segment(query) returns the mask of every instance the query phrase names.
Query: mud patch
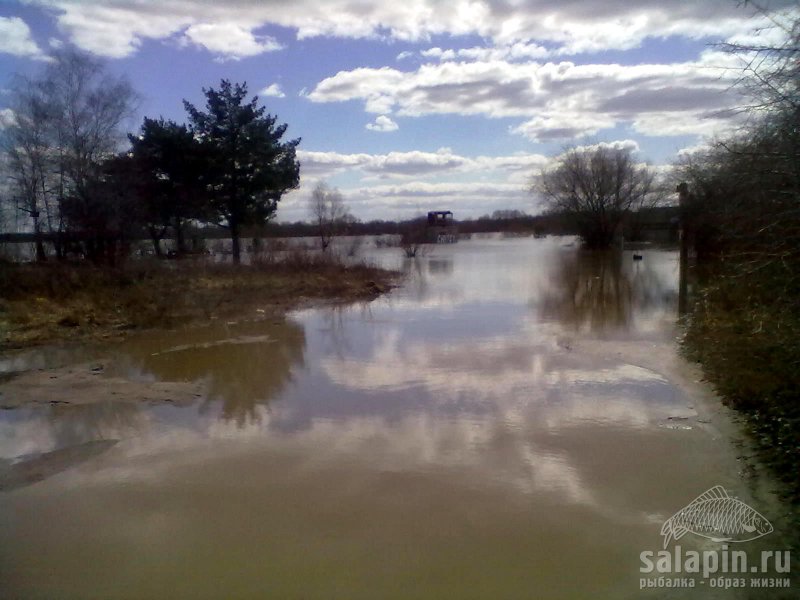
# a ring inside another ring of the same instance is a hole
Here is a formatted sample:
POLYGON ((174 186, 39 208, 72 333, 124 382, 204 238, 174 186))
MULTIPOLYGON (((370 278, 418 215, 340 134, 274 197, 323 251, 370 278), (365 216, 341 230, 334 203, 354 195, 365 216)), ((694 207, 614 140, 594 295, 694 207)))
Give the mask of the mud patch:
POLYGON ((155 403, 166 402, 184 405, 191 404, 204 395, 204 384, 199 382, 148 382, 134 381, 121 377, 108 377, 104 375, 111 361, 98 362, 97 361, 59 368, 31 371, 19 374, 9 381, 0 382, 0 408, 11 409, 27 404, 55 404, 78 405, 112 401, 117 402, 144 402, 155 403))

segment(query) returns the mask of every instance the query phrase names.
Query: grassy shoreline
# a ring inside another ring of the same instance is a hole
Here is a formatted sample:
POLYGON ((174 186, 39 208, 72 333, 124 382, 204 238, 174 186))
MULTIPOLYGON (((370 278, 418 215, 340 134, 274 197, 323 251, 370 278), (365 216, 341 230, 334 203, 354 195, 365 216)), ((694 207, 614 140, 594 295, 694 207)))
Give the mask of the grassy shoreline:
POLYGON ((311 302, 346 302, 373 299, 397 284, 399 274, 366 264, 346 265, 330 257, 306 253, 295 253, 278 260, 259 261, 251 265, 212 264, 204 261, 133 261, 118 269, 97 268, 86 264, 47 263, 43 264, 0 264, 0 351, 16 349, 65 340, 82 341, 123 337, 128 331, 168 327, 245 314, 279 314, 311 302))
POLYGON ((789 519, 795 530, 792 541, 800 546, 800 472, 796 469, 800 461, 800 325, 800 316, 794 303, 774 288, 775 280, 750 278, 746 283, 737 278, 723 278, 724 271, 717 265, 707 265, 708 272, 685 324, 684 351, 688 359, 699 362, 707 380, 714 386, 726 405, 736 410, 741 417, 743 426, 750 438, 758 464, 764 466, 779 483, 778 494, 785 500, 789 519))

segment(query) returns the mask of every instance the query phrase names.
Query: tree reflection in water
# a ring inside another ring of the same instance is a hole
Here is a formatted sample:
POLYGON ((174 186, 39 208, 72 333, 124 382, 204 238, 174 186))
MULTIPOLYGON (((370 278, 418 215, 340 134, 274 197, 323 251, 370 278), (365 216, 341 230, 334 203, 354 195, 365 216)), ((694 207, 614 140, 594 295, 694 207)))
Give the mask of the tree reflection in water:
POLYGON ((631 261, 630 253, 589 251, 569 251, 560 254, 550 274, 550 287, 541 294, 538 306, 543 318, 558 321, 570 330, 600 334, 627 331, 634 328, 634 320, 637 315, 669 306, 676 301, 675 285, 671 285, 671 274, 658 271, 649 261, 631 261))
POLYGON ((154 332, 126 343, 119 361, 128 376, 164 381, 204 381, 208 387, 201 411, 208 411, 221 402, 221 417, 227 421, 233 421, 239 426, 260 421, 259 406, 265 406, 291 382, 293 368, 303 365, 306 342, 304 328, 293 321, 270 321, 266 320, 221 324, 175 332, 154 332))
POLYGON ((433 258, 433 257, 428 260, 428 272, 434 276, 449 276, 453 274, 454 266, 453 256, 443 256, 441 257, 433 258))

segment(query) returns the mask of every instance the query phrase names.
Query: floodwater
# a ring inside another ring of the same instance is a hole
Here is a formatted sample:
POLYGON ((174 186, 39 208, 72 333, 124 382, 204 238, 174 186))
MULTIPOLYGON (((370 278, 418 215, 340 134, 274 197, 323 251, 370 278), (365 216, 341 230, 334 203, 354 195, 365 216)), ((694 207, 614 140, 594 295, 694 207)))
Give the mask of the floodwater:
MULTIPOLYGON (((285 320, 240 321, 135 337, 109 350, 52 349, 6 358, 0 370, 50 366, 113 352, 113 373, 141 381, 202 381, 207 392, 192 405, 104 403, 26 407, 0 413, 0 525, 0 596, 11 598, 370 598, 584 598, 737 597, 733 590, 640 590, 640 551, 662 549, 661 523, 704 491, 720 484, 771 517, 770 509, 742 475, 730 419, 677 353, 678 252, 650 250, 637 262, 629 254, 601 255, 581 252, 569 238, 507 239, 491 236, 431 248, 426 255, 409 261, 398 248, 371 250, 372 260, 407 271, 406 285, 371 303, 298 311, 285 320)), ((685 548, 703 549, 714 543, 689 533, 680 541, 685 548)))

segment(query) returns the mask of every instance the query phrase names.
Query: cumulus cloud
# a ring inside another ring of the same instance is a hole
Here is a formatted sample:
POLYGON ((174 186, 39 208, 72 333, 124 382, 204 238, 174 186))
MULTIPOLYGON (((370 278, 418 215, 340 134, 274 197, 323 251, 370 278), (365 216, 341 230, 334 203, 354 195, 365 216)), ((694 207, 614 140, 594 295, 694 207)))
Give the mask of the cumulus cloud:
POLYGON ((523 179, 536 169, 545 164, 549 159, 541 154, 525 153, 503 156, 488 156, 468 157, 456 154, 449 148, 441 148, 435 152, 414 151, 373 154, 362 153, 352 154, 298 150, 297 154, 302 166, 302 174, 315 178, 326 179, 348 171, 356 172, 372 179, 409 178, 417 179, 428 176, 467 175, 478 176, 499 175, 502 179, 517 178, 523 179))
MULTIPOLYGON (((624 140, 617 140, 609 142, 597 142, 571 146, 569 151, 573 149, 578 152, 593 152, 601 149, 624 150, 631 151, 634 155, 640 151, 639 143, 636 140, 626 139, 624 140)), ((550 158, 547 164, 550 165, 556 163, 564 157, 566 153, 562 153, 550 158)))
POLYGON ((617 140, 609 142, 598 142, 598 143, 576 146, 575 149, 579 151, 590 151, 603 148, 618 150, 628 150, 635 153, 640 151, 640 147, 637 141, 629 139, 617 140))
POLYGON ((367 112, 382 114, 389 113, 397 102, 397 91, 407 74, 389 67, 379 68, 359 68, 349 71, 341 71, 334 76, 326 79, 319 83, 306 97, 316 102, 337 102, 358 99, 364 100, 367 112))
POLYGON ((374 122, 366 124, 366 129, 378 132, 389 132, 397 130, 399 127, 396 122, 387 116, 381 115, 376 118, 374 122))
POLYGON ((429 58, 433 58, 437 59, 441 61, 445 61, 452 60, 456 58, 456 52, 451 49, 447 50, 443 50, 439 47, 436 47, 425 50, 420 53, 422 57, 429 58))
POLYGON ((345 171, 359 169, 373 160, 373 155, 364 153, 354 154, 346 154, 335 152, 312 151, 297 149, 297 157, 301 165, 301 173, 304 178, 319 179, 328 179, 345 171))
POLYGON ((612 118, 599 114, 562 112, 564 113, 545 113, 531 119, 511 129, 513 133, 521 134, 533 141, 544 141, 572 139, 595 135, 601 130, 613 127, 615 123, 612 118))
POLYGON ((374 156, 372 161, 363 167, 366 171, 387 176, 395 175, 416 177, 433 173, 440 173, 454 170, 468 165, 470 161, 465 157, 454 155, 449 148, 443 148, 435 153, 415 151, 407 152, 392 152, 388 154, 374 156))
POLYGON ((25 21, 16 17, 0 17, 0 53, 6 53, 18 56, 25 56, 40 59, 44 57, 36 42, 32 38, 30 29, 25 21))
POLYGON ((144 39, 165 39, 193 24, 196 20, 188 14, 177 14, 170 10, 163 4, 145 6, 140 3, 128 2, 76 3, 65 0, 36 0, 36 3, 52 8, 58 12, 57 21, 59 26, 66 34, 71 42, 83 50, 111 58, 122 58, 135 53, 144 39))
POLYGON ((509 45, 491 46, 480 46, 465 48, 443 50, 437 46, 420 52, 420 56, 424 58, 432 58, 442 62, 459 60, 478 61, 496 61, 500 60, 511 61, 524 61, 542 59, 551 56, 555 53, 541 45, 530 42, 517 42, 509 45))
POLYGON ((700 142, 680 149, 677 154, 679 158, 686 158, 695 155, 701 155, 707 152, 713 147, 709 140, 701 140, 700 142))
POLYGON ((265 96, 271 97, 284 98, 285 94, 282 90, 279 84, 274 83, 269 85, 260 91, 260 95, 265 96))
MULTIPOLYGON (((79 47, 116 58, 134 53, 145 39, 176 39, 183 44, 204 47, 221 59, 238 59, 282 48, 275 39, 255 33, 267 25, 291 28, 298 39, 326 36, 421 43, 439 35, 456 45, 461 36, 481 36, 484 45, 461 48, 432 47, 413 54, 409 49, 397 54, 398 61, 415 56, 423 63, 410 72, 391 67, 347 69, 321 81, 304 96, 317 102, 363 101, 365 110, 379 116, 367 129, 388 132, 398 116, 418 116, 436 114, 481 115, 498 118, 520 118, 511 130, 536 142, 590 136, 622 124, 646 136, 708 134, 729 121, 731 114, 723 112, 734 105, 729 88, 731 74, 708 68, 714 65, 734 67, 731 56, 709 51, 692 63, 639 65, 583 64, 558 60, 569 55, 635 48, 647 39, 676 37, 697 40, 771 41, 777 32, 769 27, 771 15, 752 16, 755 11, 726 0, 715 0, 666 6, 662 0, 551 3, 535 0, 510 7, 505 0, 456 0, 446 3, 429 0, 401 3, 296 0, 277 11, 268 3, 245 0, 214 3, 197 0, 162 0, 156 4, 137 0, 100 0, 91 4, 66 0, 28 0, 51 8, 61 30, 79 47)), ((796 0, 772 0, 770 10, 796 11, 796 0)))
POLYGON ((370 195, 374 197, 393 198, 458 198, 462 199, 471 198, 479 198, 485 202, 489 197, 494 199, 511 197, 516 199, 522 194, 527 194, 527 189, 517 184, 509 183, 495 183, 473 182, 462 183, 440 182, 408 182, 399 184, 373 186, 357 189, 355 194, 370 195))
POLYGON ((579 64, 570 62, 514 63, 502 60, 467 62, 445 62, 424 64, 412 71, 401 71, 390 67, 354 69, 340 72, 319 82, 307 97, 315 102, 363 101, 366 112, 387 114, 393 112, 406 116, 422 116, 436 114, 483 115, 496 118, 511 117, 527 118, 511 130, 535 141, 545 141, 593 135, 622 123, 630 123, 636 131, 649 135, 705 134, 729 121, 734 116, 730 109, 740 100, 731 89, 731 79, 736 73, 723 69, 712 69, 702 56, 699 61, 675 64, 579 64))
POLYGON ((684 135, 707 136, 712 136, 743 122, 747 118, 744 113, 732 110, 693 112, 691 120, 676 118, 676 113, 664 112, 654 112, 638 115, 633 121, 633 129, 637 132, 649 136, 680 136, 684 135))
POLYGON ((234 23, 226 23, 201 23, 188 27, 184 35, 186 40, 223 57, 235 60, 281 49, 281 45, 271 37, 254 35, 251 29, 234 23))
MULTIPOLYGON (((239 53, 253 51, 264 44, 251 36, 254 29, 269 24, 292 28, 300 39, 318 36, 357 38, 378 37, 406 41, 424 41, 435 35, 478 35, 498 46, 511 46, 520 42, 545 43, 559 54, 635 48, 646 39, 679 36, 692 39, 723 38, 741 34, 760 25, 749 21, 751 14, 729 0, 707 0, 703 2, 665 3, 661 0, 644 0, 634 3, 624 0, 552 3, 548 0, 532 0, 511 6, 504 0, 455 0, 448 2, 429 0, 401 3, 386 3, 375 0, 355 3, 348 0, 299 0, 281 5, 278 11, 272 3, 249 0, 230 0, 226 2, 207 2, 203 0, 162 0, 156 3, 137 0, 100 0, 90 3, 71 0, 30 0, 55 9, 60 26, 70 34, 74 42, 85 49, 109 56, 120 56, 132 53, 144 38, 163 39, 192 26, 223 23, 236 39, 231 43, 239 53)), ((773 0, 770 5, 777 8, 795 6, 795 0, 773 0)), ((228 44, 217 38, 210 43, 228 49, 228 44)))
POLYGON ((441 148, 434 152, 412 151, 381 154, 325 152, 298 150, 298 157, 301 163, 301 188, 288 195, 281 205, 279 219, 289 221, 307 218, 307 204, 305 200, 316 182, 342 176, 347 180, 360 179, 360 184, 345 186, 341 189, 353 214, 362 219, 387 218, 409 218, 420 212, 422 206, 446 206, 458 211, 460 217, 475 217, 501 209, 516 209, 533 212, 540 208, 529 192, 530 178, 552 159, 537 153, 520 153, 501 156, 463 156, 448 148, 441 148))
MULTIPOLYGON (((406 219, 422 214, 431 206, 447 208, 454 211, 460 218, 476 217, 498 210, 515 209, 533 213, 540 209, 537 199, 532 196, 525 182, 489 182, 473 181, 451 182, 419 181, 405 181, 376 185, 367 185, 341 189, 347 204, 353 214, 362 220, 379 219, 406 219)), ((299 190, 290 194, 281 202, 278 217, 282 222, 307 219, 307 199, 316 180, 304 180, 299 190)))

